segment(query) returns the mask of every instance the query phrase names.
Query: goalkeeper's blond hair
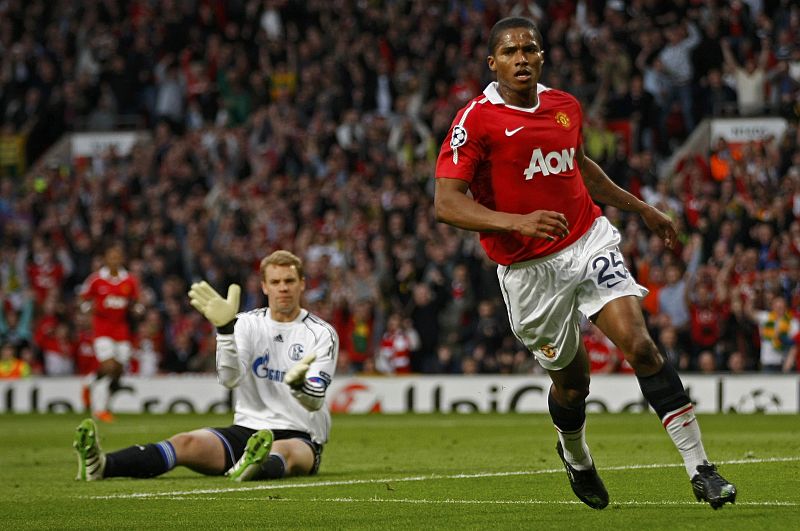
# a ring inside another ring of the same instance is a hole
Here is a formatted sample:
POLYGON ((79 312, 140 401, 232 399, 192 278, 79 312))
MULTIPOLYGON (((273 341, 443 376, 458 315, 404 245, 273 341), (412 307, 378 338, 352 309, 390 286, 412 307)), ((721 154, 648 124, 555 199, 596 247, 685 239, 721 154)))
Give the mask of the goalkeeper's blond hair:
POLYGON ((265 280, 266 269, 268 265, 287 266, 294 266, 300 279, 304 279, 304 275, 303 262, 299 257, 288 251, 284 250, 278 250, 263 258, 260 264, 260 270, 261 278, 265 280))

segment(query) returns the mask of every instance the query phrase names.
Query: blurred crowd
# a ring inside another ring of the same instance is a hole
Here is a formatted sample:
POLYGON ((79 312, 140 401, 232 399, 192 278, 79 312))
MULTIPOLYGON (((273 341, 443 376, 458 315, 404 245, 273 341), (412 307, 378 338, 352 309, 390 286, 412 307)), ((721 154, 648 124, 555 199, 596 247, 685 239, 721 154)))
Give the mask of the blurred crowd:
MULTIPOLYGON (((789 0, 538 0, 387 1, 300 0, 6 0, 0 3, 0 376, 92 372, 90 317, 80 311, 75 292, 96 268, 108 241, 124 242, 128 267, 142 283, 146 313, 136 321, 135 372, 206 372, 214 369, 214 341, 209 325, 188 304, 186 292, 190 283, 204 278, 222 292, 230 281, 243 285, 242 310, 264 306, 257 270, 259 259, 279 247, 296 252, 307 263, 305 306, 335 325, 341 339, 340 374, 529 373, 541 370, 510 332, 495 272, 474 236, 435 222, 432 209, 433 166, 454 114, 492 80, 486 64, 488 30, 501 17, 520 14, 537 20, 546 44, 544 84, 569 91, 584 104, 585 149, 619 184, 672 215, 681 229, 680 246, 670 251, 636 217, 606 206, 605 214, 622 232, 626 263, 651 294, 643 301, 652 335, 671 362, 685 371, 796 371, 800 284, 800 6, 789 0), (687 157, 673 175, 660 179, 656 169, 705 117, 782 115, 790 123, 784 138, 732 147, 721 141, 705 156, 687 157), (152 139, 123 154, 113 151, 56 165, 40 155, 67 131, 127 129, 150 130, 152 139), (46 353, 68 359, 67 370, 46 367, 46 353)), ((630 371, 616 348, 587 322, 584 332, 594 372, 630 371)))

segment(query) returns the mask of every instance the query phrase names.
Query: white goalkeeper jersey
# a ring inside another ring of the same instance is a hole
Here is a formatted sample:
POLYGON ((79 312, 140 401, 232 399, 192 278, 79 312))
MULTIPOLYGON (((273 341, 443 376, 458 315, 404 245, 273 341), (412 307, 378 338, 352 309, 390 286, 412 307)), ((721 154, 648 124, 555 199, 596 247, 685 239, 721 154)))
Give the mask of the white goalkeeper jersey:
POLYGON ((304 309, 293 322, 278 322, 271 319, 269 308, 261 308, 237 315, 233 336, 217 335, 217 366, 220 382, 224 380, 221 359, 232 359, 230 349, 235 349, 240 373, 235 384, 234 424, 254 429, 276 429, 297 430, 311 434, 312 441, 322 444, 327 441, 331 418, 326 402, 318 411, 309 411, 293 396, 291 388, 283 382, 286 372, 306 355, 313 353, 317 355, 306 374, 306 384, 303 389, 322 397, 334 375, 339 347, 338 335, 330 324, 304 309))

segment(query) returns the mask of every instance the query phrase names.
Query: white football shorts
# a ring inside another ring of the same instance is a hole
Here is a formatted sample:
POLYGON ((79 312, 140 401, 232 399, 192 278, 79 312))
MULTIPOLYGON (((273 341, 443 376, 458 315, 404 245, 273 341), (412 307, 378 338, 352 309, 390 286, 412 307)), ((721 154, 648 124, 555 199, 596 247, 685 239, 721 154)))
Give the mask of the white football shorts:
POLYGON ((130 341, 120 341, 114 340, 109 337, 96 337, 93 343, 96 359, 101 363, 109 359, 114 359, 122 365, 126 365, 130 359, 132 350, 130 341))
POLYGON ((546 370, 561 370, 574 359, 581 337, 579 329, 580 314, 590 317, 597 313, 610 301, 628 295, 644 297, 649 291, 636 282, 623 263, 623 257, 618 247, 620 235, 607 219, 601 216, 595 220, 592 226, 580 239, 561 251, 548 256, 507 266, 499 265, 497 271, 511 327, 515 335, 534 355, 546 370))

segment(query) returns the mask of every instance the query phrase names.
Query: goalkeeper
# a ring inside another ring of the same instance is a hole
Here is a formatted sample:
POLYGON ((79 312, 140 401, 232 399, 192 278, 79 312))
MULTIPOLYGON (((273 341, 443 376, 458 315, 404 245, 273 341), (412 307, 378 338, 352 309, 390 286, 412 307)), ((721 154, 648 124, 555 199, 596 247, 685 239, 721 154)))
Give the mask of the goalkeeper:
POLYGON ((221 428, 205 428, 177 434, 161 442, 134 446, 110 453, 101 451, 96 425, 91 419, 84 420, 77 428, 74 441, 79 463, 77 479, 88 481, 120 476, 145 478, 157 476, 181 465, 206 475, 224 475, 235 481, 274 479, 292 475, 313 475, 318 471, 323 445, 327 440, 331 419, 325 404, 325 394, 335 371, 339 343, 337 334, 331 325, 301 307, 300 302, 305 286, 302 261, 290 252, 279 250, 264 258, 259 266, 263 291, 267 297, 269 307, 238 314, 240 290, 238 285, 230 285, 225 300, 207 282, 194 283, 189 291, 190 303, 217 327, 216 365, 219 382, 229 388, 236 388, 233 426, 221 428))

